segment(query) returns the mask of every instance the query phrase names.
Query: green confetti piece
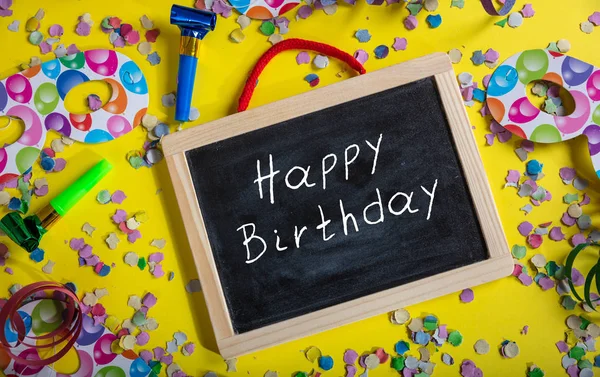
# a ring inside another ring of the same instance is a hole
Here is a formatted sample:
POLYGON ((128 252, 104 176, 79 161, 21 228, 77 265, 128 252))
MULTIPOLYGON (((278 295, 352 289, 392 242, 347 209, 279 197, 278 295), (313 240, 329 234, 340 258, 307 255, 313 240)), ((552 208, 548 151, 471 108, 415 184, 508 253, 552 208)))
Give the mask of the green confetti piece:
POLYGON ((13 295, 19 290, 23 287, 19 284, 14 284, 9 288, 9 292, 13 295))
POLYGON ((565 274, 565 270, 564 266, 561 266, 559 265, 554 275, 555 279, 559 280, 563 280, 566 276, 565 274))
POLYGON ((149 365, 152 371, 158 375, 160 375, 161 369, 162 369, 162 365, 160 361, 154 360, 149 363, 149 365))
POLYGON ((107 190, 101 190, 97 195, 97 201, 101 204, 108 204, 111 200, 111 195, 109 191, 107 190))
POLYGON ((552 114, 556 114, 557 108, 556 104, 550 99, 546 99, 548 100, 544 101, 544 108, 545 112, 552 114))
POLYGON ((548 276, 553 277, 554 277, 555 274, 559 267, 558 266, 555 261, 550 261, 546 264, 545 268, 548 274, 548 276))
POLYGON ((303 372, 298 372, 294 374, 294 377, 308 377, 307 373, 303 372))
POLYGON ((569 351, 569 357, 574 358, 572 359, 580 360, 585 354, 586 353, 584 349, 580 347, 576 346, 569 351))
POLYGON ((526 256, 526 247, 524 246, 519 245, 515 244, 512 248, 512 253, 513 257, 517 259, 521 259, 526 256))
POLYGON ((137 326, 142 326, 146 324, 147 322, 146 316, 143 312, 139 311, 137 311, 134 315, 132 319, 132 323, 137 326))
POLYGON ((593 364, 588 360, 580 360, 577 364, 580 369, 588 368, 591 369, 593 368, 593 364))
POLYGON ((504 19, 495 23, 495 25, 499 26, 503 28, 505 27, 508 21, 508 18, 507 18, 505 19, 504 19))
POLYGON ((528 371, 527 374, 528 377, 544 377, 545 374, 544 373, 539 367, 537 367, 533 369, 528 371))
POLYGON ((561 297, 561 305, 567 310, 574 310, 577 304, 577 300, 576 302, 570 295, 566 295, 561 297))
POLYGON ((546 196, 546 190, 542 187, 541 186, 530 196, 534 199, 538 201, 539 201, 543 200, 546 196))
POLYGON ((591 224, 592 221, 590 216, 586 214, 582 214, 577 220, 577 224, 581 231, 582 230, 586 230, 590 228, 591 224))
POLYGON ((586 318, 582 316, 579 316, 579 317, 582 321, 582 323, 580 327, 581 331, 582 330, 588 329, 587 328, 591 322, 586 318))
POLYGON ((411 15, 416 16, 421 10, 423 6, 422 5, 422 4, 415 3, 411 3, 406 6, 406 7, 409 11, 411 15))
POLYGON ((103 19, 101 24, 103 28, 108 29, 112 29, 112 25, 111 27, 109 20, 110 22, 110 17, 107 17, 103 19))
POLYGON ((260 27, 260 31, 265 35, 267 36, 271 36, 275 31, 275 26, 272 22, 268 21, 266 21, 262 23, 260 27))
POLYGON ((456 7, 462 9, 464 8, 464 0, 452 0, 451 5, 451 7, 456 7))
POLYGON ((433 331, 437 328, 438 324, 438 319, 434 316, 429 315, 431 316, 426 316, 423 323, 424 328, 429 331, 433 331))
POLYGON ((556 42, 552 42, 548 44, 547 50, 550 51, 556 52, 560 53, 560 51, 557 46, 557 44, 556 42))
POLYGON ((137 264, 140 270, 144 270, 146 268, 147 264, 147 263, 144 257, 142 257, 138 260, 138 264, 137 264))
POLYGON ((138 156, 134 156, 129 159, 130 166, 131 165, 133 168, 138 169, 145 165, 143 158, 138 156))
POLYGON ((416 377, 429 377, 429 375, 424 372, 421 372, 412 376, 416 377))
POLYGON ((563 197, 563 199, 564 203, 569 204, 573 203, 578 201, 578 194, 565 194, 563 197))
POLYGON ((448 336, 448 342, 454 346, 458 346, 462 344, 463 338, 462 334, 459 331, 455 330, 456 331, 452 331, 448 336))
POLYGON ((404 368, 405 364, 405 358, 402 356, 398 356, 400 357, 392 357, 391 362, 391 368, 393 368, 395 370, 400 371, 404 368))

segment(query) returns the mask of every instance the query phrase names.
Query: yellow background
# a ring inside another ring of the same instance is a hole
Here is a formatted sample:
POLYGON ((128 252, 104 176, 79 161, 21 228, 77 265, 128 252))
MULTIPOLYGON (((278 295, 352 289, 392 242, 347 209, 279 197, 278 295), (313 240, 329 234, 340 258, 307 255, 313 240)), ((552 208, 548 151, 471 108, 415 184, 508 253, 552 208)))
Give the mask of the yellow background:
MULTIPOLYGON (((33 178, 48 176, 50 195, 32 200, 32 212, 42 207, 102 155, 116 166, 111 174, 43 239, 46 258, 57 262, 53 275, 47 276, 26 254, 10 243, 11 257, 7 264, 16 271, 13 277, 0 272, 0 296, 7 296, 7 288, 14 283, 26 284, 43 279, 77 283, 80 293, 101 287, 109 288, 110 295, 101 300, 109 312, 124 320, 134 313, 127 305, 127 296, 152 291, 160 300, 149 312, 161 325, 152 335, 149 347, 164 346, 176 330, 184 331, 200 346, 191 358, 177 353, 175 359, 189 375, 200 376, 210 369, 226 376, 225 363, 215 350, 214 340, 202 293, 187 294, 183 286, 197 276, 165 164, 134 170, 124 158, 128 151, 141 148, 147 133, 141 128, 118 140, 99 146, 73 145, 60 155, 69 161, 63 173, 45 174, 36 163, 33 178), (151 219, 140 228, 144 237, 132 246, 123 239, 116 251, 109 250, 103 240, 111 232, 119 233, 109 218, 118 207, 131 213, 145 209, 151 219), (158 279, 122 263, 123 255, 130 250, 146 256, 154 250, 149 244, 153 238, 166 238, 164 270, 175 271, 175 280, 158 279), (65 242, 73 237, 84 237, 103 260, 118 264, 107 278, 98 277, 90 268, 79 268, 76 255, 65 242), (94 198, 99 189, 122 190, 129 196, 122 205, 99 205, 94 198), (98 228, 91 239, 80 230, 85 221, 98 228)), ((330 43, 351 53, 360 47, 371 54, 366 66, 368 72, 433 52, 460 48, 465 56, 455 68, 456 72, 472 72, 477 82, 492 71, 483 65, 477 68, 468 60, 474 50, 493 48, 500 52, 502 60, 524 49, 545 48, 548 43, 565 37, 574 45, 570 55, 600 66, 600 29, 588 36, 579 30, 579 24, 597 9, 598 1, 534 0, 535 16, 516 29, 493 26, 501 18, 488 16, 477 0, 467 0, 464 9, 450 8, 450 0, 439 0, 443 24, 437 29, 429 29, 425 23, 426 11, 418 15, 420 26, 408 32, 401 23, 408 13, 402 4, 370 7, 360 0, 354 8, 343 3, 333 17, 318 11, 307 20, 292 21, 286 38, 298 37, 330 43), (407 51, 391 52, 386 59, 376 60, 371 51, 380 44, 392 45, 395 36, 408 38, 407 51), (352 36, 358 28, 368 29, 373 36, 370 42, 361 44, 352 36)), ((460 303, 457 293, 407 308, 414 317, 432 313, 451 328, 461 330, 465 343, 456 348, 446 344, 440 350, 451 354, 458 363, 451 367, 440 363, 440 352, 433 356, 437 376, 457 376, 461 360, 471 357, 487 376, 524 376, 527 366, 534 362, 551 376, 562 375, 560 356, 553 343, 563 338, 567 313, 559 304, 559 297, 554 290, 543 292, 538 286, 523 287, 513 276, 474 289, 475 301, 469 304, 460 303), (516 340, 522 352, 510 361, 499 356, 498 347, 504 339, 516 340), (480 338, 486 339, 493 349, 485 356, 476 355, 471 346, 480 338), (523 325, 530 325, 529 335, 519 335, 523 325)), ((141 66, 148 81, 151 103, 149 112, 166 122, 172 120, 173 110, 161 107, 161 95, 175 90, 178 58, 179 29, 169 25, 169 1, 134 1, 16 0, 13 17, 0 18, 0 77, 4 77, 40 51, 28 42, 24 24, 41 6, 47 10, 40 29, 45 33, 54 22, 62 24, 66 31, 61 41, 67 45, 75 42, 81 50, 112 47, 98 25, 105 16, 113 15, 141 30, 139 18, 146 13, 162 31, 155 46, 163 62, 152 68, 133 46, 120 49, 141 66), (89 11, 95 23, 90 37, 79 37, 74 32, 78 16, 89 11), (16 34, 5 29, 13 19, 21 20, 21 30, 16 34)), ((245 30, 246 40, 240 44, 229 42, 228 34, 236 27, 235 14, 227 20, 219 16, 217 27, 203 42, 193 105, 203 113, 195 126, 233 113, 246 76, 258 57, 271 45, 258 30, 261 22, 255 21, 245 30)), ((313 345, 335 358, 335 368, 325 375, 344 375, 342 353, 349 347, 361 353, 380 346, 391 352, 396 341, 407 338, 405 327, 392 325, 384 314, 366 320, 239 358, 237 375, 261 376, 269 369, 289 377, 294 371, 309 371, 314 367, 304 358, 302 350, 313 345)), ((587 190, 593 203, 583 209, 596 221, 600 196, 584 139, 553 145, 538 145, 530 157, 542 161, 546 177, 539 183, 551 191, 555 199, 534 209, 526 219, 535 224, 550 221, 558 222, 566 207, 560 197, 576 189, 563 185, 557 174, 561 166, 573 166, 592 183, 587 190)), ((468 112, 510 246, 524 241, 515 228, 526 216, 518 209, 528 202, 518 197, 514 188, 502 190, 507 169, 525 169, 513 151, 518 144, 515 136, 509 143, 484 146, 489 124, 478 114, 479 103, 468 112)), ((262 75, 252 107, 311 90, 303 78, 314 68, 295 64, 295 53, 290 52, 276 58, 262 75)), ((538 252, 560 263, 571 248, 567 241, 555 242, 546 239, 538 252)), ((344 66, 332 59, 328 68, 318 71, 322 86, 343 80, 335 76, 344 66)), ((370 372, 371 376, 397 376, 387 365, 370 372)), ((525 2, 518 0, 515 10, 521 9, 525 2)), ((527 259, 537 253, 529 249, 527 259)), ((47 144, 58 135, 51 133, 47 144)), ((589 251, 587 262, 595 256, 589 251)), ((287 16, 294 19, 295 9, 287 16)))

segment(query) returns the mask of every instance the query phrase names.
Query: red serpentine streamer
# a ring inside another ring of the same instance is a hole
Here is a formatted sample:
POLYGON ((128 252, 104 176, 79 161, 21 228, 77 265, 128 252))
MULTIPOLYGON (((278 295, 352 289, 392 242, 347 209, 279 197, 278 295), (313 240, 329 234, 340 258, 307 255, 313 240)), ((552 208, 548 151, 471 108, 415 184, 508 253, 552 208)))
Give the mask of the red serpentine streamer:
POLYGON ((81 304, 76 294, 62 284, 51 282, 38 282, 22 288, 9 298, 0 310, 0 347, 4 348, 7 354, 17 363, 28 366, 37 367, 49 365, 59 360, 71 349, 78 338, 82 329, 82 317, 81 304), (52 300, 64 303, 66 307, 62 314, 63 322, 58 328, 47 334, 38 336, 27 336, 26 327, 18 311, 22 306, 34 300, 48 299, 39 297, 38 293, 52 292, 52 300), (52 348, 65 342, 67 342, 60 350, 52 356, 45 359, 35 360, 25 359, 14 354, 11 350, 22 344, 28 347, 39 349, 52 348), (12 329, 17 335, 16 344, 12 345, 8 342, 4 330, 5 324, 9 318, 12 329), (49 343, 41 345, 35 344, 39 340, 53 340, 49 343))
POLYGON ((361 74, 365 74, 366 71, 362 64, 351 55, 341 50, 329 45, 322 43, 295 38, 282 41, 274 45, 262 55, 256 64, 247 80, 239 100, 238 112, 245 111, 248 107, 260 75, 266 66, 275 56, 281 52, 289 50, 309 50, 313 51, 336 58, 345 62, 352 68, 361 74))

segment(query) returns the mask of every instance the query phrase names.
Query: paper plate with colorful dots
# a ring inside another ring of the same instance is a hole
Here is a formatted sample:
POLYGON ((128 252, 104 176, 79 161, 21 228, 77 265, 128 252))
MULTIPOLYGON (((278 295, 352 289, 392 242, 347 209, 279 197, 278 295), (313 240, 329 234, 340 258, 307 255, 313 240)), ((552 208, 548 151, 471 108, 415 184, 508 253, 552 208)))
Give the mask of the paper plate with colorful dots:
POLYGON ((298 0, 229 0, 229 2, 236 10, 250 18, 262 20, 268 20, 282 15, 297 6, 301 2, 298 0))
POLYGON ((600 178, 600 102, 600 69, 580 60, 555 52, 538 49, 524 51, 509 58, 496 69, 490 80, 487 93, 487 105, 494 119, 509 131, 525 139, 542 143, 554 143, 568 140, 583 134, 587 136, 589 149, 595 171, 600 178), (542 111, 529 101, 526 91, 526 85, 535 80, 546 80, 564 87, 574 99, 575 109, 573 113, 567 116, 557 116, 542 111))
POLYGON ((146 112, 148 104, 148 89, 145 77, 137 64, 124 55, 111 50, 100 49, 87 51, 53 60, 31 68, 0 81, 0 114, 19 118, 24 121, 25 129, 20 138, 13 144, 0 148, 0 183, 4 183, 17 177, 27 171, 38 157, 45 143, 47 130, 54 130, 77 141, 88 143, 99 143, 109 141, 124 135, 141 123, 141 119, 146 112), (72 114, 65 109, 64 101, 68 93, 79 84, 96 80, 106 81, 111 87, 112 95, 108 102, 99 110, 88 114, 72 114))

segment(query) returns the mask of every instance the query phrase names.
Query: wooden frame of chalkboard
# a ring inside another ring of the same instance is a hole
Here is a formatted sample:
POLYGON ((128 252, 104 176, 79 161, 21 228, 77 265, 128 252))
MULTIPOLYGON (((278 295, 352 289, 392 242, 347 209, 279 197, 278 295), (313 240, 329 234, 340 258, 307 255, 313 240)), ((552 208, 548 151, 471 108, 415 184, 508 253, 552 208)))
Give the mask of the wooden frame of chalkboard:
POLYGON ((172 134, 163 139, 163 149, 197 269, 220 353, 225 358, 235 357, 356 321, 503 277, 511 274, 513 262, 463 103, 452 66, 446 54, 436 53, 325 87, 172 134), (202 147, 348 102, 421 80, 433 77, 452 137, 450 139, 459 158, 460 164, 487 250, 487 259, 374 293, 292 318, 240 333, 235 330, 220 280, 204 218, 198 199, 186 153, 202 147))

